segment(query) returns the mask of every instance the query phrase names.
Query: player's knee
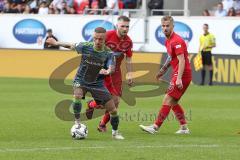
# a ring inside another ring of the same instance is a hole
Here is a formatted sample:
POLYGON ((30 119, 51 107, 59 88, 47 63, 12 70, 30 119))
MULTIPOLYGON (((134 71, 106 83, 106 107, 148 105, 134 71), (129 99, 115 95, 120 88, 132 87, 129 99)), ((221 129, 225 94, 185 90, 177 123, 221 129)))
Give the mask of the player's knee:
POLYGON ((114 103, 116 107, 116 109, 119 105, 120 101, 118 99, 114 101, 114 103))
POLYGON ((173 106, 177 104, 178 102, 178 100, 172 97, 167 94, 166 94, 163 101, 163 105, 173 106))
POLYGON ((118 107, 119 103, 120 103, 120 98, 118 97, 113 97, 113 100, 116 107, 118 107))
POLYGON ((112 115, 113 116, 118 114, 117 111, 116 107, 115 109, 114 107, 110 112, 109 110, 110 115, 112 115))
POLYGON ((105 105, 107 111, 111 113, 109 114, 113 113, 113 114, 117 112, 117 108, 116 108, 113 100, 112 99, 108 101, 105 105))
POLYGON ((74 94, 74 98, 80 100, 81 100, 83 96, 80 94, 74 94))

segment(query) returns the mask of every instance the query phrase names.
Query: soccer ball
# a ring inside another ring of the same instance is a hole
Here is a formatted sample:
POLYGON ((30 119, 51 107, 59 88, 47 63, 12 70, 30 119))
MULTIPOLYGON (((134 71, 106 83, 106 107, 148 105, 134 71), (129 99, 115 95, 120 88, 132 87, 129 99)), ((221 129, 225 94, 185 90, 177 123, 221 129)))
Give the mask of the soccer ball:
POLYGON ((77 139, 84 139, 86 138, 88 134, 88 130, 86 125, 82 124, 77 125, 79 124, 74 124, 71 129, 71 134, 72 138, 77 139))

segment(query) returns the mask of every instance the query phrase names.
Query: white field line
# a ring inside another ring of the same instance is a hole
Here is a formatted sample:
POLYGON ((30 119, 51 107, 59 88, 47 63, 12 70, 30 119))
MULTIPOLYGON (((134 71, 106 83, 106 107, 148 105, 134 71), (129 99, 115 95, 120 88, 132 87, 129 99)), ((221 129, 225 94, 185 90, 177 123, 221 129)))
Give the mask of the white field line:
MULTIPOLYGON (((105 149, 118 148, 118 146, 90 146, 88 147, 58 147, 40 148, 5 148, 0 149, 0 153, 13 152, 31 152, 48 151, 58 151, 73 150, 90 149, 105 149)), ((152 146, 148 145, 144 146, 145 145, 139 146, 127 146, 123 147, 121 146, 122 149, 134 149, 151 148, 216 148, 221 146, 214 144, 187 144, 185 145, 160 145, 152 146)))

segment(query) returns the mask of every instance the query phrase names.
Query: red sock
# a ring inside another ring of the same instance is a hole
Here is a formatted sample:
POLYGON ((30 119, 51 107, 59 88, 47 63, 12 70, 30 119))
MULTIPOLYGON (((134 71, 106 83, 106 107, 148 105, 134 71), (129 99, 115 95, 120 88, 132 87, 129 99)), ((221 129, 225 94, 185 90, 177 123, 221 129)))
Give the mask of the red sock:
POLYGON ((162 107, 158 114, 158 116, 155 122, 155 123, 159 128, 161 126, 163 122, 167 117, 171 109, 172 108, 168 105, 162 105, 162 107))
POLYGON ((186 121, 183 109, 182 108, 178 103, 177 105, 173 106, 172 109, 174 113, 176 118, 177 118, 181 126, 182 125, 186 124, 186 121))
POLYGON ((110 118, 110 116, 109 112, 106 111, 103 117, 102 118, 100 125, 105 125, 109 122, 110 118))

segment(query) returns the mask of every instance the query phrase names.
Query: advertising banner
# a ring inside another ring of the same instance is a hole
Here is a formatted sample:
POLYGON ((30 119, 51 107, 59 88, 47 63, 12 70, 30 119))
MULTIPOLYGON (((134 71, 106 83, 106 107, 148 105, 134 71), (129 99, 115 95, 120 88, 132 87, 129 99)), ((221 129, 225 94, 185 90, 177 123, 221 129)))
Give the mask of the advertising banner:
MULTIPOLYGON (((28 49, 43 49, 43 44, 46 37, 46 33, 47 29, 51 28, 54 34, 60 41, 78 43, 76 42, 91 41, 92 39, 92 33, 96 27, 103 27, 108 30, 115 29, 115 24, 116 26, 118 16, 94 16, 72 15, 50 15, 46 16, 36 15, 28 14, 30 15, 16 15, 2 14, 0 17, 0 48, 28 49)), ((138 50, 138 43, 144 44, 145 38, 145 23, 144 19, 132 18, 131 19, 129 35, 132 39, 134 43, 134 50, 138 50)))

